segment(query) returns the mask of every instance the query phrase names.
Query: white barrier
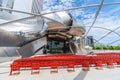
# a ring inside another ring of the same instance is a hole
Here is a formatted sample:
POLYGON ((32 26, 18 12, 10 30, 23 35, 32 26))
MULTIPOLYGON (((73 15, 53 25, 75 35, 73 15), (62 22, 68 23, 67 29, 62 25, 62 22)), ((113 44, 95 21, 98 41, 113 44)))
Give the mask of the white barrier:
POLYGON ((103 52, 120 52, 120 50, 91 50, 96 53, 103 52))

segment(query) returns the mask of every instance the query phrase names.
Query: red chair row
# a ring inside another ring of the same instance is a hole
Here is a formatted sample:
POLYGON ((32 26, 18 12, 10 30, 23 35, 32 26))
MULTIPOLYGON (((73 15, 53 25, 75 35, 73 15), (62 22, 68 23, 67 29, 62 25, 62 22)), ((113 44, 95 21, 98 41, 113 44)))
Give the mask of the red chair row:
POLYGON ((31 70, 31 74, 35 73, 39 73, 40 66, 41 67, 51 67, 52 71, 53 70, 57 69, 56 70, 55 72, 58 72, 58 67, 61 66, 67 66, 67 70, 70 71, 74 71, 74 66, 79 65, 81 65, 83 68, 83 70, 89 70, 90 65, 94 64, 96 68, 101 68, 104 63, 105 65, 106 63, 107 67, 112 67, 113 65, 113 63, 118 63, 116 64, 120 65, 120 56, 119 56, 120 54, 116 53, 106 53, 104 54, 103 53, 99 54, 90 56, 84 55, 74 55, 68 54, 70 55, 65 54, 64 56, 64 54, 60 55, 59 53, 59 55, 55 55, 39 56, 32 57, 19 59, 15 60, 11 65, 11 68, 10 75, 12 75, 13 71, 18 71, 18 75, 20 73, 20 69, 22 68, 27 69, 25 68, 30 68, 31 70))

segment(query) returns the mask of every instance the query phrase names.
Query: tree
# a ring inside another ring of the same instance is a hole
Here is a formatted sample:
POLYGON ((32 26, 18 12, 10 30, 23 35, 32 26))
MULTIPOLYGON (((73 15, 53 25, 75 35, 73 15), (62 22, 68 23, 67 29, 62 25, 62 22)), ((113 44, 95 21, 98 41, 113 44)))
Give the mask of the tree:
POLYGON ((114 47, 112 46, 108 46, 109 51, 110 50, 114 50, 114 47))

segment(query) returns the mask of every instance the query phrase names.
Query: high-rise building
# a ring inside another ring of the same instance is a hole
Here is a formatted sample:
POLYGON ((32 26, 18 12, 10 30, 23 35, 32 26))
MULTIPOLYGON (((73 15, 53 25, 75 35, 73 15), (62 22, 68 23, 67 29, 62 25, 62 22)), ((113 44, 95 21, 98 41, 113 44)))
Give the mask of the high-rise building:
MULTIPOLYGON (((13 6, 13 9, 15 9, 15 10, 24 11, 24 12, 29 12, 29 13, 37 13, 38 14, 41 13, 41 11, 43 7, 43 0, 24 0, 24 1, 23 0, 16 0, 14 1, 14 6, 13 6)), ((19 12, 20 16, 22 16, 23 17, 26 16, 25 14, 21 14, 19 12)), ((15 13, 16 14, 16 13, 15 13)), ((17 14, 18 14, 18 13, 17 14)), ((28 16, 28 15, 27 16, 28 16)))
MULTIPOLYGON (((40 14, 42 9, 43 9, 43 0, 23 0, 25 1, 21 0, 0 0, 0 7, 8 8, 21 11, 32 13, 35 13, 40 14)), ((14 12, 10 11, 5 11, 13 14, 17 14, 18 16, 22 16, 23 17, 28 16, 28 15, 14 12)), ((5 10, 0 10, 0 11, 4 11, 5 10)))
POLYGON ((0 6, 3 7, 9 8, 12 9, 20 10, 34 13, 40 13, 43 7, 42 8, 43 4, 43 0, 23 0, 25 1, 21 0, 0 0, 0 6))
POLYGON ((12 9, 14 4, 14 1, 16 0, 8 0, 6 6, 8 8, 12 9))
POLYGON ((2 0, 0 0, 0 8, 2 5, 2 0))
MULTIPOLYGON (((0 19, 3 20, 9 21, 10 19, 10 21, 13 20, 22 19, 16 22, 10 24, 14 24, 15 24, 14 27, 21 26, 22 25, 18 25, 18 23, 21 24, 22 22, 23 26, 21 27, 24 27, 25 31, 29 31, 33 32, 31 31, 36 32, 42 30, 43 21, 44 20, 40 18, 42 17, 37 16, 37 17, 35 16, 31 18, 23 19, 22 18, 33 16, 28 14, 18 12, 10 11, 9 9, 9 11, 2 9, 1 10, 0 19), (26 28, 27 26, 31 26, 30 28, 26 28), (31 28, 32 26, 32 30, 31 28)), ((18 11, 32 13, 40 14, 42 10, 43 0, 0 0, 0 6, 4 8, 7 8, 12 9, 18 11)), ((4 25, 4 28, 2 25, 2 29, 8 30, 10 31, 21 31, 22 28, 20 27, 17 28, 19 29, 15 30, 14 30, 13 26, 9 25, 9 27, 6 25, 4 25)))
POLYGON ((43 0, 33 0, 32 4, 32 8, 31 12, 34 13, 40 13, 43 7, 43 0))
MULTIPOLYGON (((0 0, 0 7, 3 7, 12 9, 14 4, 14 0, 0 0)), ((7 12, 12 12, 10 11, 9 11, 7 12)), ((2 9, 1 11, 3 11, 2 9)))
POLYGON ((88 45, 91 46, 93 45, 91 44, 94 44, 93 36, 87 36, 88 41, 88 45))
POLYGON ((9 8, 12 9, 14 4, 14 1, 16 0, 0 0, 0 6, 3 7, 9 8))

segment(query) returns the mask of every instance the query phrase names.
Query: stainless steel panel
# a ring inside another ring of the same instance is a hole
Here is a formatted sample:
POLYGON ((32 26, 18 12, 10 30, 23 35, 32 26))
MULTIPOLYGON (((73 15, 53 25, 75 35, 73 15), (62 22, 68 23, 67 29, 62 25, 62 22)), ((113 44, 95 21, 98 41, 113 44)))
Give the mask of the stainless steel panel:
POLYGON ((28 57, 34 55, 36 51, 37 50, 47 44, 47 40, 46 37, 42 37, 44 38, 41 38, 32 42, 25 45, 19 49, 18 50, 18 51, 22 57, 28 57))
POLYGON ((56 14, 59 16, 63 23, 64 24, 67 26, 72 26, 73 20, 70 14, 69 14, 65 12, 57 12, 56 14))
POLYGON ((15 57, 18 56, 16 57, 20 56, 17 51, 17 49, 20 47, 0 47, 0 57, 15 57))
POLYGON ((25 39, 24 37, 20 36, 18 36, 7 31, 0 29, 0 46, 19 46, 24 43, 25 39))

